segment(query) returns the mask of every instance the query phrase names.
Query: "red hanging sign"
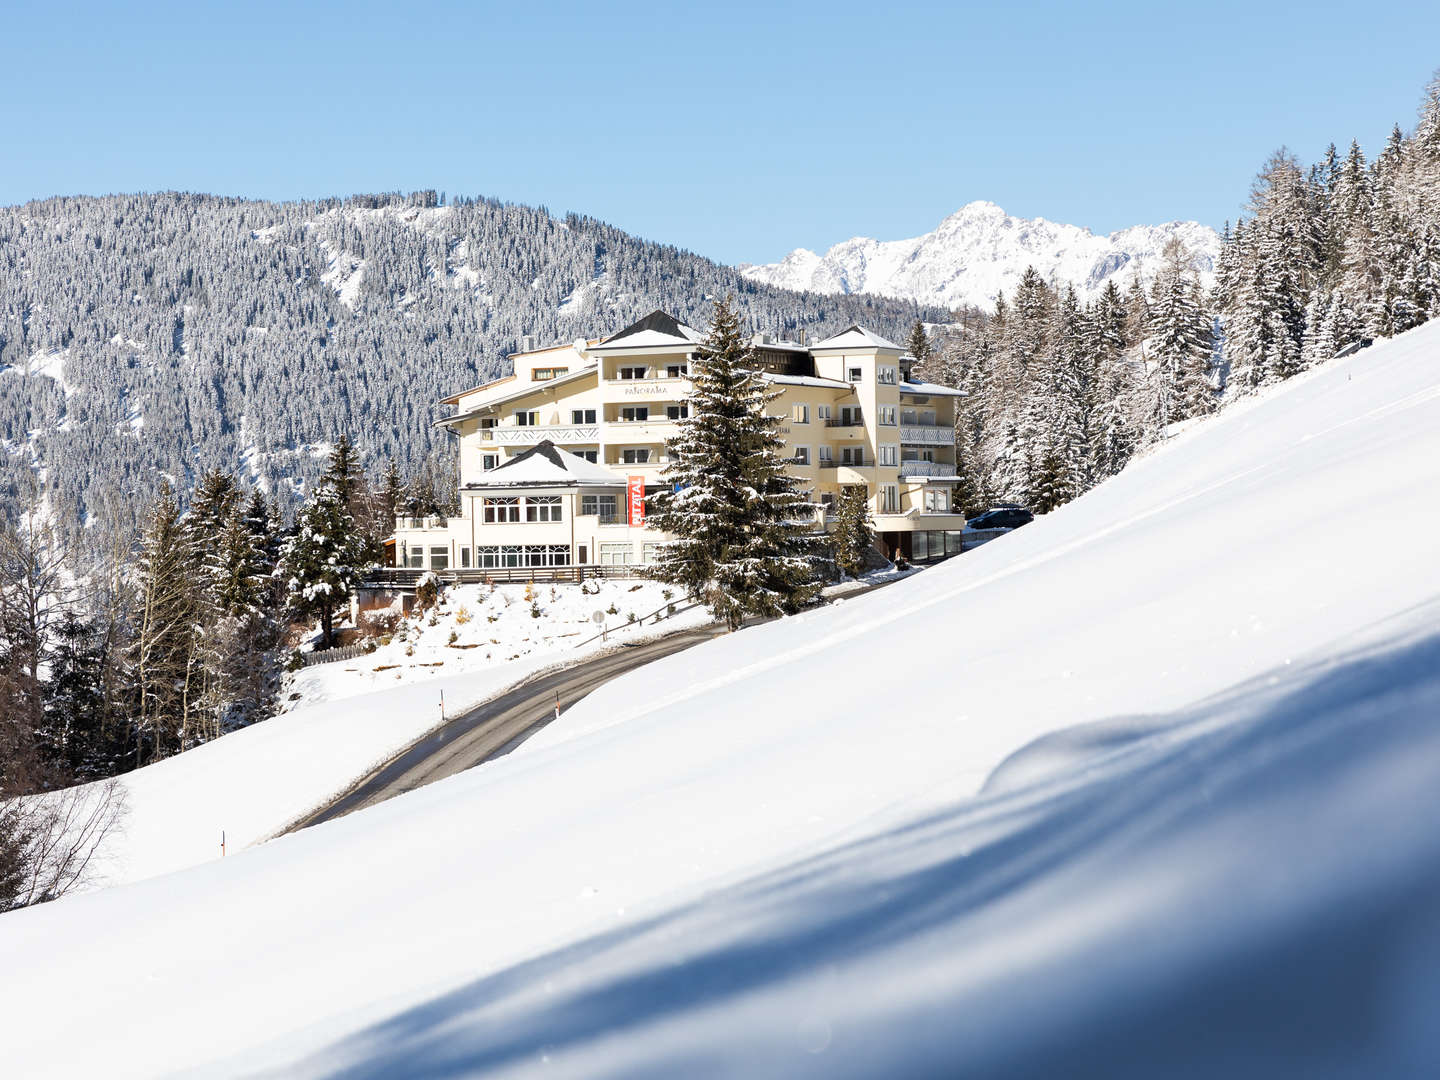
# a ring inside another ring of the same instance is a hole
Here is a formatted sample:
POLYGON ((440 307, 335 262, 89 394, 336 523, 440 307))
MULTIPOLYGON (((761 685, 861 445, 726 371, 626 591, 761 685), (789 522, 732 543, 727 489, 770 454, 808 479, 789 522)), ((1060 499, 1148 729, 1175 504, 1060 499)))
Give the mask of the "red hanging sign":
POLYGON ((627 482, 628 524, 632 527, 640 527, 644 525, 645 509, 645 478, 641 476, 628 476, 627 482))

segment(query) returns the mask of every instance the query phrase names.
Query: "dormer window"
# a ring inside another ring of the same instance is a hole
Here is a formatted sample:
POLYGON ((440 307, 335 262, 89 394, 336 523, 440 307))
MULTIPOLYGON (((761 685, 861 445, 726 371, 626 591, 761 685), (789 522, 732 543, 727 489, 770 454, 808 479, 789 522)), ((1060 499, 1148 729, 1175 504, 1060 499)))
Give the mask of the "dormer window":
POLYGON ((546 368, 537 368, 532 370, 532 381, 548 381, 568 374, 568 367, 548 367, 546 368))

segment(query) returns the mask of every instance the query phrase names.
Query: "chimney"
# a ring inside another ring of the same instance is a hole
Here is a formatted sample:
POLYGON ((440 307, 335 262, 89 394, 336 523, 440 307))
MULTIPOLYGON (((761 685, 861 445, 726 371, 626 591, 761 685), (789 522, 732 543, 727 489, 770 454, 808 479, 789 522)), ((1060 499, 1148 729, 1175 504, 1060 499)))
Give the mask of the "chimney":
POLYGON ((521 352, 532 352, 535 348, 535 340, 534 335, 527 335, 522 336, 521 347, 521 352))
POLYGON ((797 343, 803 346, 807 344, 807 333, 806 328, 802 327, 797 330, 796 337, 797 343))

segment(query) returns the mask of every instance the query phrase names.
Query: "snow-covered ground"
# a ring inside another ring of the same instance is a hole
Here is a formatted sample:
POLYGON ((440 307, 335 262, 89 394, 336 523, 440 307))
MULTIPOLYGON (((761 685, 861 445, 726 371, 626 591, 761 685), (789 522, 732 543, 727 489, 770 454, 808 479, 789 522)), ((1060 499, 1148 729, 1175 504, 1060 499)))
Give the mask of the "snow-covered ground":
POLYGON ((131 882, 221 858, 222 833, 229 855, 270 837, 346 788, 442 722, 441 703, 450 717, 546 669, 566 664, 618 644, 709 622, 705 608, 679 605, 673 619, 638 621, 669 606, 660 583, 618 580, 574 585, 533 587, 534 617, 525 585, 463 586, 449 590, 435 610, 405 619, 389 644, 352 660, 318 664, 287 677, 282 694, 283 714, 120 778, 127 809, 123 826, 106 845, 94 886, 131 882), (595 610, 606 614, 607 640, 589 641, 600 629, 591 619, 595 610))
POLYGON ((1088 495, 1002 540, 869 595, 711 642, 607 684, 511 756, 351 816, 187 871, 0 917, 7 1066, 22 1075, 606 1076, 1424 1076, 1440 1054, 1440 829, 1440 577, 1433 492, 1440 490, 1440 322, 1305 375, 1185 432, 1088 495))
POLYGON ((435 610, 402 619, 381 613, 361 617, 398 624, 388 643, 353 660, 316 665, 288 677, 282 697, 287 708, 361 694, 403 683, 428 680, 453 673, 487 670, 522 659, 534 670, 593 652, 616 642, 702 624, 710 620, 704 609, 689 605, 675 589, 652 581, 618 579, 574 584, 461 585, 447 589, 435 610), (673 602, 677 613, 672 617, 668 610, 673 602), (592 641, 604 628, 604 639, 592 641), (604 618, 598 623, 593 620, 597 612, 604 618))

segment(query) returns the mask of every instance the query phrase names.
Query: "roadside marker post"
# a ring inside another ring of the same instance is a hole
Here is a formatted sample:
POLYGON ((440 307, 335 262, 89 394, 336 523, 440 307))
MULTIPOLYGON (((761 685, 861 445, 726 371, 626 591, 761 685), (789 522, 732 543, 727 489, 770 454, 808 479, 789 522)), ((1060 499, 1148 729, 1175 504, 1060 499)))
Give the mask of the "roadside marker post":
POLYGON ((558 721, 560 717, 560 698, 559 689, 557 688, 555 692, 555 719, 558 721))
POLYGON ((440 700, 439 705, 441 722, 445 723, 445 711, 443 689, 440 692, 440 700))
POLYGON ((221 851, 221 855, 223 859, 226 854, 226 841, 225 832, 222 828, 221 851))

